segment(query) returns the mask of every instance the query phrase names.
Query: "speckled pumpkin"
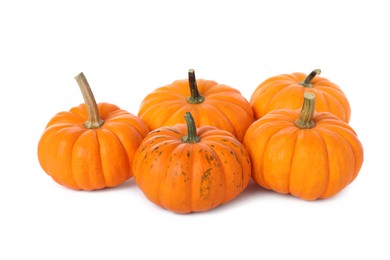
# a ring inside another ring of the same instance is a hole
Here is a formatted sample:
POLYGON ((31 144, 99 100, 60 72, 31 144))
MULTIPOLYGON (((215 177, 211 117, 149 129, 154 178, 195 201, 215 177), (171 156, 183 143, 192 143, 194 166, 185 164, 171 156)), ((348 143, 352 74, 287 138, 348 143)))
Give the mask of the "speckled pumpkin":
POLYGON ((204 126, 197 128, 191 114, 187 112, 185 116, 187 124, 180 124, 158 128, 148 134, 139 147, 136 153, 133 168, 135 182, 150 201, 166 209, 179 213, 185 213, 206 211, 228 202, 238 196, 246 187, 250 179, 251 171, 250 159, 243 145, 229 132, 209 126, 204 126))

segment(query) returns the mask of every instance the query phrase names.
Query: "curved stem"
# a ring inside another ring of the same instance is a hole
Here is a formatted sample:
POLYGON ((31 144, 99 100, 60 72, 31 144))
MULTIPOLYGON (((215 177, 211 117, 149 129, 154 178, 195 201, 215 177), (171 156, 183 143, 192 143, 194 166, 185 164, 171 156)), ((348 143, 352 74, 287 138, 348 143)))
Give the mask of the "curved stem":
POLYGON ((192 104, 198 104, 203 102, 204 101, 204 97, 200 95, 199 91, 198 90, 195 74, 195 71, 192 69, 190 69, 188 73, 188 78, 189 82, 190 92, 191 96, 187 97, 187 101, 192 104))
POLYGON ((316 125, 313 119, 315 108, 315 94, 311 92, 305 92, 304 95, 304 99, 301 111, 299 118, 295 121, 295 125, 302 129, 305 129, 312 128, 316 125))
POLYGON ((79 73, 75 78, 79 86, 83 96, 86 107, 87 107, 88 117, 87 121, 84 124, 85 127, 89 129, 95 128, 99 128, 104 122, 99 116, 99 114, 98 107, 91 89, 87 80, 83 72, 79 73))
POLYGON ((182 137, 182 141, 185 143, 196 143, 200 141, 200 139, 196 132, 196 125, 194 120, 190 112, 186 112, 185 116, 184 117, 186 121, 187 125, 188 132, 186 136, 182 137))
POLYGON ((311 83, 312 79, 318 75, 320 75, 321 71, 320 69, 316 69, 312 71, 305 79, 302 83, 300 83, 302 86, 310 88, 313 87, 311 83))

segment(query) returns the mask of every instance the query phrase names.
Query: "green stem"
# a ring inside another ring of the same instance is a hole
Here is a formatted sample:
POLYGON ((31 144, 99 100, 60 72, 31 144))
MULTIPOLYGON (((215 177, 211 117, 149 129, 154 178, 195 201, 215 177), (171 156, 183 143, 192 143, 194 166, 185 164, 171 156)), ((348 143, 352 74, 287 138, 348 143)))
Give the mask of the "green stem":
POLYGON ((304 99, 301 111, 299 118, 295 121, 295 125, 302 129, 305 129, 312 128, 316 125, 313 119, 315 108, 315 94, 311 92, 305 92, 304 95, 304 99))
POLYGON ((87 107, 88 117, 87 121, 84 124, 85 127, 89 129, 98 128, 102 125, 103 125, 104 121, 99 117, 99 114, 98 107, 91 89, 87 80, 83 72, 79 73, 75 78, 79 86, 83 96, 86 107, 87 107))
POLYGON ((185 143, 195 143, 200 142, 200 139, 196 132, 196 125, 194 120, 193 117, 190 112, 186 112, 185 116, 184 117, 186 121, 188 131, 186 136, 182 137, 182 141, 185 143))
POLYGON ((314 70, 306 77, 304 81, 300 83, 301 85, 305 87, 311 88, 314 86, 311 83, 312 79, 318 75, 320 75, 321 71, 320 69, 316 69, 314 70))
POLYGON ((204 97, 200 95, 199 91, 198 90, 195 74, 195 71, 192 69, 190 69, 188 73, 188 78, 189 82, 190 92, 191 96, 187 97, 187 101, 192 104, 198 104, 203 102, 204 101, 204 97))

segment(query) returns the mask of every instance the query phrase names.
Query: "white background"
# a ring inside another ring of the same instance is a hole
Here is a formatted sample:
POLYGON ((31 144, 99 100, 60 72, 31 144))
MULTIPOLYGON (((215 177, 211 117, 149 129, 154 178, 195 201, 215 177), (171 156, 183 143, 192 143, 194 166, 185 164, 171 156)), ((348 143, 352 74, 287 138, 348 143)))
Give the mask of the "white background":
POLYGON ((15 1, 0 1, 0 210, 0 259, 156 259, 330 259, 389 259, 389 180, 389 90, 389 8, 385 1, 266 1, 155 1, 15 1), (281 73, 308 72, 316 68, 322 69, 322 75, 340 86, 348 97, 352 108, 351 126, 356 130, 365 150, 364 164, 356 180, 335 197, 325 200, 309 202, 263 190, 252 183, 235 201, 205 213, 181 215, 161 209, 147 200, 132 179, 116 188, 92 192, 74 191, 58 185, 40 168, 37 158, 37 144, 46 124, 54 114, 80 104, 83 100, 73 76, 83 71, 89 80, 97 101, 113 103, 135 115, 144 96, 158 87, 186 77, 189 68, 195 69, 198 78, 212 79, 236 88, 248 99, 257 85, 267 78, 281 73))

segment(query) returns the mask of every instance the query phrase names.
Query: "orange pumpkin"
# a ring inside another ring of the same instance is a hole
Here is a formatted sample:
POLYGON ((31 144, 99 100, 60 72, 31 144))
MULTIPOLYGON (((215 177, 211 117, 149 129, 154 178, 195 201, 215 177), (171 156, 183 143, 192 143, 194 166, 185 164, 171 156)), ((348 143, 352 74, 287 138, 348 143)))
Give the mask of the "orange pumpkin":
POLYGON ((66 112, 60 112, 50 120, 38 143, 38 158, 42 169, 58 183, 72 189, 80 190, 92 190, 115 186, 120 184, 132 177, 132 163, 135 152, 142 140, 149 131, 146 125, 138 117, 120 109, 116 105, 105 103, 97 104, 83 72, 76 77, 86 103, 72 108, 66 112))
POLYGON ((187 124, 180 124, 158 128, 148 134, 139 147, 135 156, 133 167, 135 182, 150 201, 166 209, 179 213, 185 213, 205 211, 216 207, 221 204, 229 202, 241 193, 246 187, 250 179, 250 159, 242 144, 229 132, 210 126, 202 126, 197 129, 192 116, 188 111, 185 116, 187 124))
POLYGON ((178 124, 184 123, 182 115, 187 111, 191 113, 195 120, 197 126, 210 125, 228 131, 237 137, 241 142, 249 125, 254 121, 253 111, 249 103, 241 94, 238 90, 211 80, 196 79, 194 70, 189 70, 188 79, 175 81, 171 84, 158 88, 144 98, 140 106, 138 115, 148 126, 152 130, 164 126, 172 126, 178 124))
POLYGON ((287 109, 274 110, 256 121, 249 127, 244 140, 244 145, 250 156, 252 163, 252 176, 255 182, 264 188, 285 194, 289 193, 297 197, 307 200, 312 200, 331 197, 339 192, 356 178, 363 162, 363 148, 354 130, 347 124, 329 112, 315 112, 315 95, 310 92, 305 92, 302 109, 295 110, 287 109))
POLYGON ((316 96, 316 111, 329 112, 337 116, 342 120, 348 123, 351 115, 351 111, 349 102, 340 87, 327 79, 319 76, 321 70, 317 69, 308 74, 300 73, 284 74, 272 77, 269 78, 257 86, 251 97, 250 102, 254 112, 256 120, 262 117, 272 110, 285 108, 296 109, 300 108, 302 101, 302 95, 306 92, 313 92, 316 96))

